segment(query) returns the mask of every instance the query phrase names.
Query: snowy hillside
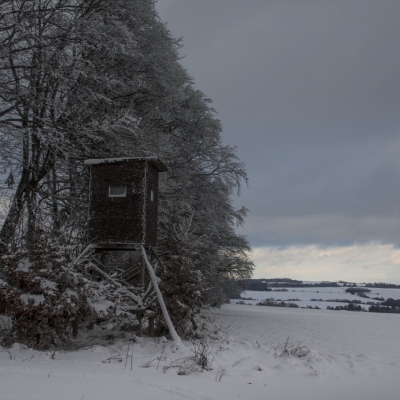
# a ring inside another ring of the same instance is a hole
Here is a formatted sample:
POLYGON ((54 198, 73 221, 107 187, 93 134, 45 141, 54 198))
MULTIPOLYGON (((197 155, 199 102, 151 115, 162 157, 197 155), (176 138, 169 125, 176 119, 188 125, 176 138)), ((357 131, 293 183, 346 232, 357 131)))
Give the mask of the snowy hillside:
POLYGON ((181 366, 190 366, 193 360, 193 344, 186 342, 187 349, 174 350, 168 342, 165 347, 162 340, 141 338, 129 345, 126 341, 106 346, 94 346, 89 343, 82 350, 57 352, 39 352, 16 345, 11 349, 2 348, 0 354, 0 398, 6 400, 51 400, 80 400, 138 399, 167 400, 188 399, 192 400, 233 399, 310 400, 314 399, 335 400, 339 399, 366 400, 374 399, 397 400, 399 395, 400 347, 398 336, 400 328, 400 315, 395 315, 247 306, 239 305, 227 305, 210 312, 225 329, 213 333, 210 343, 210 357, 213 369, 195 372, 185 375, 181 366))
MULTIPOLYGON (((245 304, 255 304, 262 300, 269 299, 275 299, 272 301, 281 301, 294 303, 302 307, 312 306, 313 307, 317 306, 324 310, 328 306, 334 307, 341 304, 345 306, 346 302, 333 302, 328 300, 343 300, 347 301, 358 300, 364 303, 369 302, 379 305, 380 301, 374 299, 374 297, 387 299, 389 298, 400 299, 400 289, 367 288, 371 290, 367 294, 369 298, 365 298, 346 292, 347 287, 306 287, 302 288, 287 288, 287 292, 274 289, 271 291, 246 291, 241 294, 241 297, 255 299, 253 300, 245 300, 245 304)), ((362 308, 367 310, 370 305, 366 304, 359 304, 362 308)), ((236 303, 241 300, 231 300, 232 303, 236 303)))

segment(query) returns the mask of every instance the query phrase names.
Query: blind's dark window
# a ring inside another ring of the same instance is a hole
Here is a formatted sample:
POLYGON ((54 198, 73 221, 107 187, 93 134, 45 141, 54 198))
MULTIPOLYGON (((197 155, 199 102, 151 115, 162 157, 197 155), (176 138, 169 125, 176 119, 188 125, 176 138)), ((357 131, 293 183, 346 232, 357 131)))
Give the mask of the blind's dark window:
POLYGON ((109 197, 126 197, 126 186, 109 186, 109 197))

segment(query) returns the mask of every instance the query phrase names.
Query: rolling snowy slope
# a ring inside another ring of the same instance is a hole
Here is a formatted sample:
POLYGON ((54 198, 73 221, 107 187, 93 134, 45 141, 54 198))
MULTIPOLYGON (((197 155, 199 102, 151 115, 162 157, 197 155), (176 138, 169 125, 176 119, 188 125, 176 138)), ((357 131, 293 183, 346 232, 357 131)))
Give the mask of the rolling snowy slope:
POLYGON ((193 355, 191 342, 186 342, 187 349, 174 350, 169 342, 163 351, 163 342, 155 339, 139 339, 128 348, 128 341, 106 346, 90 346, 77 351, 49 352, 38 352, 15 345, 10 349, 0 348, 0 398, 6 400, 28 399, 33 400, 67 399, 86 400, 134 399, 171 400, 185 399, 196 400, 226 399, 317 400, 335 400, 339 399, 364 400, 382 399, 387 400, 398 400, 400 389, 399 375, 400 369, 400 343, 398 339, 400 328, 400 316, 381 314, 231 305, 227 305, 210 313, 224 329, 214 334, 210 344, 213 360, 213 370, 193 372, 188 375, 178 375, 179 369, 170 367, 193 355))

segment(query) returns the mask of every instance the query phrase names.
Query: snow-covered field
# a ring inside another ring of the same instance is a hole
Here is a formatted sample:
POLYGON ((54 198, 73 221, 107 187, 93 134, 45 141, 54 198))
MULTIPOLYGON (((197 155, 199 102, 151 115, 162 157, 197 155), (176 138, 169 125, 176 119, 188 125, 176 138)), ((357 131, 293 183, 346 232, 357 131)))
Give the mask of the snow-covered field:
POLYGON ((47 400, 51 399, 68 400, 150 399, 155 400, 185 399, 202 400, 220 399, 323 400, 371 400, 375 399, 394 400, 400 398, 400 340, 400 315, 249 306, 245 305, 226 305, 219 309, 213 310, 211 314, 224 329, 215 333, 210 343, 212 354, 214 358, 212 371, 193 372, 188 375, 178 375, 179 368, 169 368, 165 373, 163 367, 182 363, 182 358, 193 356, 191 343, 185 342, 187 349, 174 350, 167 342, 157 370, 158 359, 163 351, 163 343, 158 339, 140 339, 129 347, 127 342, 105 346, 88 346, 80 350, 56 352, 39 352, 16 345, 11 349, 0 348, 0 398, 6 400, 47 400), (284 352, 284 345, 287 340, 287 350, 297 354, 291 355, 284 352))
MULTIPOLYGON (((262 300, 273 298, 276 301, 288 301, 299 305, 299 307, 316 306, 320 307, 322 309, 326 309, 327 306, 333 306, 346 305, 346 303, 329 302, 328 300, 334 299, 359 300, 365 303, 367 302, 373 302, 379 305, 380 302, 372 299, 374 297, 383 297, 385 300, 389 298, 400 299, 400 289, 394 289, 368 288, 372 292, 366 293, 370 298, 363 298, 344 291, 347 287, 308 287, 303 288, 286 288, 289 290, 284 292, 276 291, 247 291, 242 293, 240 297, 256 299, 254 300, 245 300, 245 303, 255 304, 262 300), (321 299, 325 301, 311 301, 311 299, 321 299), (294 300, 292 299, 298 299, 298 301, 294 300)), ((370 305, 360 304, 364 309, 368 309, 370 305)), ((231 300, 232 303, 236 303, 241 300, 231 300)))

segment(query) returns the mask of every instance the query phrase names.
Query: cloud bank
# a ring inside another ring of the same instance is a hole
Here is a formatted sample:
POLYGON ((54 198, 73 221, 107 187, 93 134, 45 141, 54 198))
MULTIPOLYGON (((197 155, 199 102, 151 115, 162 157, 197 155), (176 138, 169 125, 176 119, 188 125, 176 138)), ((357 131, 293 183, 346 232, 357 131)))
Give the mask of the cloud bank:
POLYGON ((400 249, 387 245, 375 243, 370 244, 332 247, 320 247, 315 245, 303 246, 291 246, 287 248, 269 247, 256 247, 253 252, 254 260, 257 266, 254 278, 278 278, 289 277, 293 279, 306 280, 326 280, 333 281, 344 280, 352 282, 387 282, 400 284, 400 249))

